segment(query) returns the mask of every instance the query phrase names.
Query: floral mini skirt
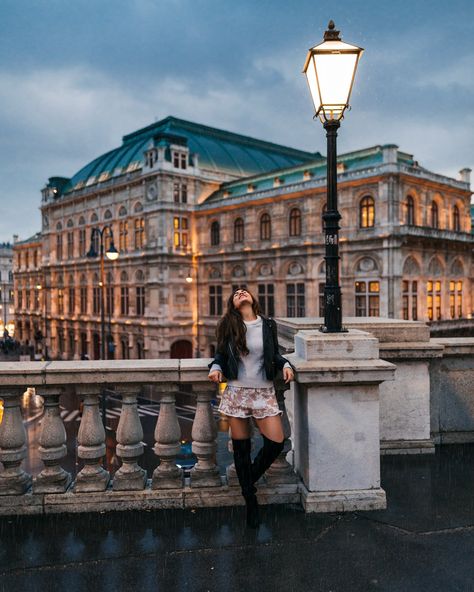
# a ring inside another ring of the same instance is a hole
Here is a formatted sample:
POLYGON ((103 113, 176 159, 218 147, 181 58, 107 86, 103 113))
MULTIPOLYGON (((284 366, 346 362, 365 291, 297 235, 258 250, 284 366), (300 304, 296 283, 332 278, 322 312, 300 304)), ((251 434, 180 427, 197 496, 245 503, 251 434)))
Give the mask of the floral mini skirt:
POLYGON ((257 419, 261 419, 268 416, 273 416, 284 413, 278 407, 274 386, 269 387, 257 388, 232 386, 227 385, 222 394, 218 410, 222 413, 229 416, 245 418, 252 416, 257 419))

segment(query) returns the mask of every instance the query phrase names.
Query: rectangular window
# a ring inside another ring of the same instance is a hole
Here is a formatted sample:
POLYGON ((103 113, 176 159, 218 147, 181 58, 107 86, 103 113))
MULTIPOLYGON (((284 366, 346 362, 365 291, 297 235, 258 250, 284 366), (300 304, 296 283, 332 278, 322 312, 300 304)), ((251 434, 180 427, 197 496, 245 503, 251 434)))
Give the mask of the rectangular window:
POLYGON ((59 316, 64 314, 64 290, 61 288, 58 289, 57 300, 57 306, 59 316))
POLYGON ((114 309, 113 310, 114 302, 114 287, 112 286, 107 286, 106 289, 106 313, 109 317, 113 315, 114 309))
POLYGON ((87 287, 85 286, 81 286, 80 291, 80 310, 81 314, 87 314, 87 287))
POLYGON ((56 237, 56 256, 57 260, 62 260, 63 256, 63 251, 62 249, 63 245, 62 234, 57 234, 56 237))
POLYGON ((134 232, 135 230, 134 239, 134 243, 135 249, 143 249, 145 242, 145 225, 144 218, 135 219, 134 226, 134 232))
POLYGON ((174 183, 173 186, 173 193, 174 201, 175 203, 179 203, 180 199, 180 184, 178 183, 174 183))
POLYGON ((74 235, 73 231, 69 231, 67 235, 67 255, 68 259, 72 259, 74 256, 74 235))
POLYGON ((188 246, 188 218, 175 216, 173 219, 173 226, 174 230, 173 235, 173 242, 175 248, 188 246))
POLYGON ((304 283, 292 283, 287 285, 287 317, 305 317, 305 287, 304 283))
POLYGON ((430 280, 431 281, 428 281, 426 285, 427 293, 427 312, 428 320, 432 321, 434 318, 434 282, 430 280))
POLYGON ((34 308, 37 310, 41 309, 40 308, 40 291, 37 289, 35 289, 34 292, 34 308))
POLYGON ((380 285, 378 281, 359 281, 355 283, 355 312, 357 317, 371 316, 376 317, 380 316, 380 285))
POLYGON ((120 289, 121 314, 126 316, 129 315, 129 288, 127 287, 122 286, 120 289))
POLYGON ((69 352, 68 352, 70 359, 73 359, 75 354, 75 338, 74 331, 69 331, 68 337, 69 345, 68 350, 69 348, 69 352))
POLYGON ((93 287, 93 314, 100 314, 101 310, 101 287, 93 287))
POLYGON ((69 315, 74 315, 75 311, 75 289, 71 286, 68 291, 68 311, 69 315))
POLYGON ((455 281, 453 280, 449 282, 449 299, 450 317, 453 319, 457 317, 462 319, 462 281, 455 281))
POLYGON ((126 221, 122 221, 119 225, 119 251, 124 252, 126 252, 128 247, 128 222, 126 221))
POLYGON ((209 288, 209 314, 212 316, 218 316, 222 315, 222 285, 210 285, 209 288))
POLYGON ((137 286, 136 289, 136 315, 141 316, 145 315, 145 287, 143 286, 137 286))
POLYGON ((440 281, 436 281, 434 286, 435 288, 435 311, 436 319, 439 320, 442 318, 441 311, 441 283, 440 281))
POLYGON ((274 306, 274 284, 258 284, 258 299, 260 307, 264 315, 272 317, 275 315, 274 306))
POLYGON ((26 308, 29 312, 31 304, 30 294, 30 290, 27 289, 26 292, 26 308))
POLYGON ((23 294, 22 290, 19 290, 17 293, 17 304, 19 309, 21 309, 23 306, 23 294))
POLYGON ((173 152, 173 165, 175 168, 179 168, 180 162, 180 156, 179 152, 173 152))
POLYGON ((86 229, 82 228, 79 231, 79 256, 83 258, 86 254, 86 229))
POLYGON ((184 153, 183 152, 180 156, 180 164, 182 169, 186 169, 187 167, 187 155, 184 153))

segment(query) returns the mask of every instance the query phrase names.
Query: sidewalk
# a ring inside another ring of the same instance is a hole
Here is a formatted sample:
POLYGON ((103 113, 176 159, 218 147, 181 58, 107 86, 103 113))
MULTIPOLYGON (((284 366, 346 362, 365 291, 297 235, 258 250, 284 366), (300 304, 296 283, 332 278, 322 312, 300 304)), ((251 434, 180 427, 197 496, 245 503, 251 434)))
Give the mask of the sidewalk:
POLYGON ((387 491, 388 509, 381 511, 306 515, 299 506, 262 506, 263 525, 256 532, 244 526, 244 507, 150 512, 41 516, 0 518, 0 592, 7 592, 121 592, 310 592, 472 592, 474 588, 474 444, 437 446, 435 455, 382 456, 382 487, 387 491))

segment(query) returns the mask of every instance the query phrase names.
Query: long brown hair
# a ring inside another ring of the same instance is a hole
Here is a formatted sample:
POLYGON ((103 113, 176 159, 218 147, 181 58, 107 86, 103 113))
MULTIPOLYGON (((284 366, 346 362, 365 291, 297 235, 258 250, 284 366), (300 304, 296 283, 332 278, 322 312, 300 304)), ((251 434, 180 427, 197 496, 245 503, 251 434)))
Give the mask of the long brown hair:
POLYGON ((217 343, 217 351, 224 352, 229 341, 233 342, 238 352, 242 355, 247 355, 249 352, 246 342, 246 327, 241 314, 234 306, 233 302, 234 294, 240 289, 246 290, 252 298, 252 309, 255 315, 262 315, 258 301, 252 293, 246 287, 233 290, 227 301, 227 308, 225 313, 219 322, 216 329, 217 343))

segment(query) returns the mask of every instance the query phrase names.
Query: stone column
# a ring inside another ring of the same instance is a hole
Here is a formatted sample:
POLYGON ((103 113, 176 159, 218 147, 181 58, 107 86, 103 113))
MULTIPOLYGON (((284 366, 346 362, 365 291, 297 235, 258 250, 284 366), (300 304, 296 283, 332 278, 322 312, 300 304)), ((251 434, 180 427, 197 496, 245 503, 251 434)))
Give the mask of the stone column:
POLYGON ((84 395, 82 416, 78 436, 79 447, 78 448, 78 457, 84 460, 85 464, 82 470, 78 473, 74 487, 74 492, 90 492, 105 491, 110 479, 110 474, 101 466, 101 462, 106 452, 105 437, 105 432, 99 412, 99 394, 97 385, 78 385, 76 393, 84 395))
POLYGON ((26 439, 26 431, 23 423, 20 404, 20 400, 22 393, 20 389, 0 389, 0 397, 4 402, 3 418, 0 424, 0 461, 4 467, 4 471, 0 473, 0 495, 19 495, 23 494, 30 488, 32 481, 31 476, 20 467, 27 454, 26 439))
POLYGON ((43 417, 40 437, 39 442, 39 454, 45 465, 45 467, 37 477, 33 480, 33 493, 64 493, 71 483, 72 479, 71 475, 60 466, 60 460, 67 455, 66 438, 66 432, 60 415, 59 404, 60 389, 49 388, 46 390, 39 388, 39 393, 44 399, 45 412, 43 417))
POLYGON ((181 437, 181 429, 178 420, 176 410, 176 394, 177 386, 168 385, 169 391, 161 393, 160 398, 160 410, 155 431, 155 442, 154 451, 160 460, 159 466, 155 469, 152 479, 152 489, 168 489, 179 488, 183 486, 183 470, 176 465, 176 458, 180 451, 181 447, 180 441, 181 437))
POLYGON ((324 333, 312 330, 298 332, 295 337, 295 354, 289 356, 296 368, 298 380, 295 390, 295 467, 304 482, 300 484, 302 503, 306 512, 326 512, 382 509, 386 507, 386 493, 380 486, 379 401, 379 384, 386 380, 393 380, 396 366, 379 359, 378 340, 368 333, 354 329, 344 333, 324 333))
POLYGON ((196 455, 198 460, 194 467, 190 470, 190 482, 191 486, 209 487, 218 487, 222 485, 216 460, 217 442, 217 428, 210 401, 215 395, 215 389, 211 389, 209 385, 199 384, 195 384, 193 387, 197 395, 197 401, 196 412, 193 424, 192 433, 192 451, 196 455))
MULTIPOLYGON (((139 466, 138 461, 139 457, 143 455, 143 431, 137 408, 137 396, 138 390, 131 387, 125 387, 127 392, 122 394, 122 409, 116 435, 117 441, 116 452, 121 459, 123 464, 114 475, 113 484, 113 489, 122 491, 131 490, 141 490, 145 488, 147 477, 145 469, 139 466)), ((118 387, 118 393, 122 387, 118 387)))

